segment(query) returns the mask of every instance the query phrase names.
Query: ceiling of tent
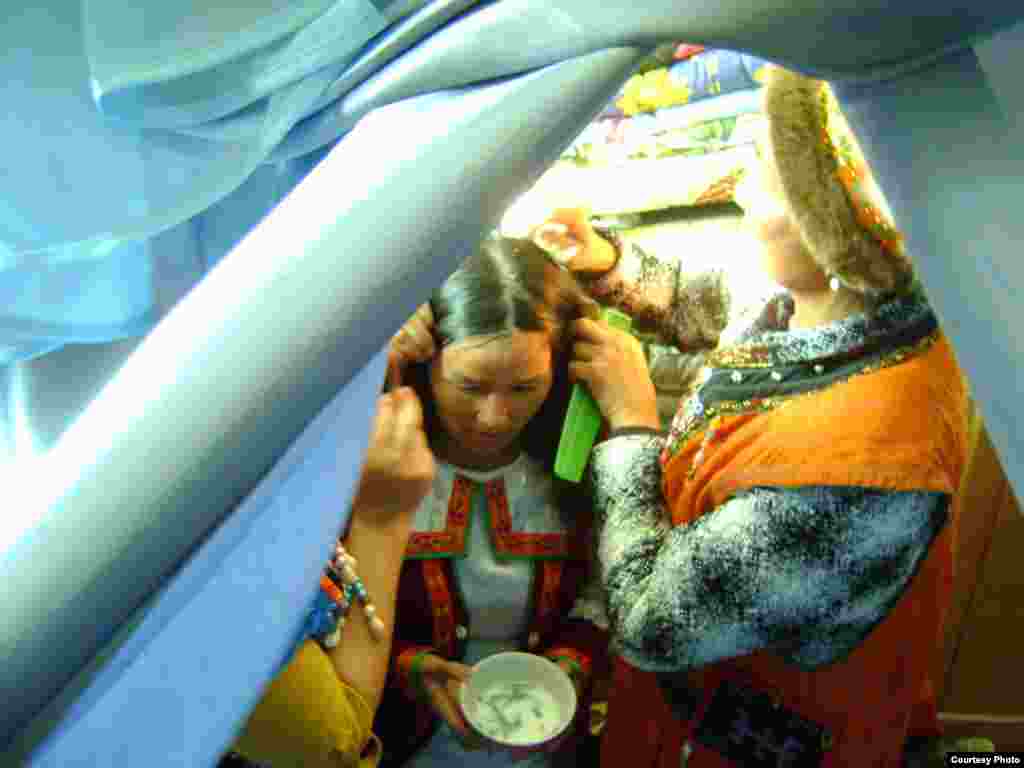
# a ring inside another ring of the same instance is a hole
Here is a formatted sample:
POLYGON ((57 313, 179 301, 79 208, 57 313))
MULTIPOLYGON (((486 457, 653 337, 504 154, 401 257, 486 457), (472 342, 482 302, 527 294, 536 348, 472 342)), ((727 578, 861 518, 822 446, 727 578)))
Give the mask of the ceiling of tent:
MULTIPOLYGON (((267 2, 257 10, 274 21, 246 43, 227 36, 219 56, 170 70, 154 60, 101 57, 102 52, 128 50, 133 15, 114 2, 51 2, 8 13, 0 33, 12 103, 0 128, 14 151, 5 166, 0 224, 0 284, 22 269, 143 262, 152 237, 201 218, 261 167, 331 149, 296 188, 280 187, 274 211, 163 320, 51 454, 17 481, 25 524, 3 559, 0 599, 11 618, 0 631, 6 664, 0 675, 0 743, 28 749, 66 715, 36 764, 68 765, 65 744, 82 749, 92 707, 122 713, 126 702, 109 697, 120 675, 171 675, 171 633, 201 602, 195 592, 253 567, 245 533, 288 530, 270 503, 251 493, 329 405, 353 434, 336 480, 336 499, 347 498, 361 454, 380 360, 369 362, 404 318, 574 138, 654 46, 679 39, 750 52, 819 76, 834 77, 869 148, 888 162, 881 181, 910 179, 892 198, 897 214, 928 199, 912 199, 924 172, 872 133, 901 130, 899 105, 920 98, 920 110, 958 109, 977 127, 997 133, 997 111, 976 65, 955 54, 959 47, 1007 26, 1022 14, 1001 3, 861 0, 683 3, 504 2, 484 3, 267 2), (106 645, 115 660, 77 680, 86 694, 65 701, 18 744, 14 736, 106 645), (133 614, 147 627, 145 638, 165 654, 161 667, 146 666, 140 633, 115 638, 115 630, 133 614), (274 66, 300 50, 310 52, 302 68, 283 73, 274 66), (135 611, 171 574, 177 574, 145 615, 135 611), (269 317, 262 306, 300 308, 269 317), (345 253, 344 279, 339 280, 338 253, 345 253), (926 77, 932 64, 946 86, 926 77)), ((298 565, 252 595, 265 626, 300 626, 306 564, 337 525, 337 509, 328 507, 285 547, 298 565)), ((290 641, 269 631, 241 656, 232 638, 209 637, 199 660, 220 665, 218 685, 253 686, 252 674, 266 676, 290 641)), ((188 746, 190 758, 207 759, 224 745, 255 692, 219 702, 195 668, 186 676, 205 707, 209 738, 188 746)), ((947 264, 922 268, 955 342, 960 342, 954 287, 941 284, 947 264)), ((200 3, 162 3, 170 18, 159 30, 204 32, 200 3)), ((255 620, 212 588, 203 607, 227 623, 255 620)), ((183 711, 161 737, 167 751, 196 720, 183 711)), ((938 211, 919 240, 933 246, 943 229, 938 211)), ((995 385, 987 390, 995 416, 1010 401, 995 385)), ((953 142, 952 131, 919 121, 917 128, 953 142)), ((173 54, 181 41, 165 35, 156 49, 173 54)), ((982 367, 961 342, 964 367, 982 367)), ((1007 428, 1001 451, 1013 449, 1007 428)), ((221 24, 241 23, 226 11, 221 24)), ((35 343, 58 343, 39 333, 35 343)))

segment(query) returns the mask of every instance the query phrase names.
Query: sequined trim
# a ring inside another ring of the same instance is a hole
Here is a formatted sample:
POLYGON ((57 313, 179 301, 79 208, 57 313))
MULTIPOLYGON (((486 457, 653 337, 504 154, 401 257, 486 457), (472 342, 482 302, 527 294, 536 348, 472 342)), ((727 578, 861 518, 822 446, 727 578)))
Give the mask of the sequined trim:
POLYGON ((714 367, 729 368, 766 368, 774 366, 778 363, 774 358, 770 347, 759 344, 740 344, 717 351, 708 356, 708 364, 714 367))
POLYGON ((692 439, 708 428, 717 417, 762 413, 770 411, 796 399, 814 395, 829 387, 848 381, 857 376, 873 373, 902 363, 927 351, 941 336, 937 330, 911 344, 893 349, 872 360, 868 360, 860 367, 849 375, 838 379, 827 378, 816 386, 813 379, 809 380, 809 390, 793 394, 778 395, 738 400, 724 400, 705 405, 702 400, 700 392, 691 397, 678 414, 661 456, 661 463, 663 467, 692 439))
POLYGON ((546 534, 513 532, 511 516, 504 481, 501 477, 487 482, 484 486, 492 524, 495 552, 498 557, 568 557, 570 553, 570 537, 566 534, 546 534))
POLYGON ((455 475, 452 491, 449 500, 447 518, 445 530, 441 531, 413 532, 410 536, 405 553, 406 557, 418 558, 454 554, 463 554, 465 550, 468 522, 471 509, 473 484, 470 480, 461 475, 455 475))

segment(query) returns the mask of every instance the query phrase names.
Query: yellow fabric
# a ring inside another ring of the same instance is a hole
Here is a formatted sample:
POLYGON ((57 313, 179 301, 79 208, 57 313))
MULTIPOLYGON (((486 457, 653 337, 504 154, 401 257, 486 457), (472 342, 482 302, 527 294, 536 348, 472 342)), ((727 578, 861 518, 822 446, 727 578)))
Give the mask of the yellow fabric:
POLYGON ((382 753, 381 744, 371 732, 373 712, 361 695, 339 679, 327 654, 314 642, 306 640, 286 667, 270 685, 252 713, 233 749, 247 759, 276 768, 373 768, 378 765, 382 753))

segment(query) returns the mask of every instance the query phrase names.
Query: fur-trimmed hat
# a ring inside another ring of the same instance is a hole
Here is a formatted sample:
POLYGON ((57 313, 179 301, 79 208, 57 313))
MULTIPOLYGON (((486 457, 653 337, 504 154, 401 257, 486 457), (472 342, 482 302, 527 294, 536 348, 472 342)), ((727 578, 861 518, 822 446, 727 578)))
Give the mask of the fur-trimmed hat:
POLYGON ((827 84, 772 65, 766 77, 764 104, 773 153, 787 204, 807 248, 828 275, 854 291, 871 296, 908 291, 913 283, 913 269, 883 196, 874 179, 860 149, 827 84))

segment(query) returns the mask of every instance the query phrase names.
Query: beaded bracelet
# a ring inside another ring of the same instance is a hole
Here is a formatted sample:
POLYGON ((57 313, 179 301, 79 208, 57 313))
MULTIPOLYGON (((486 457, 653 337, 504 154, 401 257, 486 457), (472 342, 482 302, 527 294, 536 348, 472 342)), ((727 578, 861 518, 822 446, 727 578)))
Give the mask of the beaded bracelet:
POLYGON ((326 648, 334 648, 339 643, 341 630, 345 625, 351 607, 357 600, 363 605, 363 609, 372 637, 377 641, 382 640, 386 630, 384 623, 376 614, 376 609, 362 581, 356 573, 357 561, 345 549, 340 540, 336 544, 334 555, 329 561, 320 582, 321 589, 332 602, 333 606, 328 619, 329 630, 324 633, 321 641, 326 648))

